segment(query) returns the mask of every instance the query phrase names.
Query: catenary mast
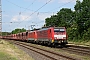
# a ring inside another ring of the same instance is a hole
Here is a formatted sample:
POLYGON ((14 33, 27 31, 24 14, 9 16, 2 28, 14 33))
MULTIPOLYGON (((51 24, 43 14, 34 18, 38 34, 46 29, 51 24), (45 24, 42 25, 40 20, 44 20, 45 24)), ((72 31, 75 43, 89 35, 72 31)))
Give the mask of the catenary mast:
POLYGON ((0 37, 2 34, 2 9, 1 4, 1 0, 0 1, 0 37))

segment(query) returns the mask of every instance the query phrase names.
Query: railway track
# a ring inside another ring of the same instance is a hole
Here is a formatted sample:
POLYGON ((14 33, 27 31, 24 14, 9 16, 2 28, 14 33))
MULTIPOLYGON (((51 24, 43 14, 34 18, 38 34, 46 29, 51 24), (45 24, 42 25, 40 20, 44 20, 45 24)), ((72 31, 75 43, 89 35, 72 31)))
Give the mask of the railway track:
POLYGON ((90 47, 86 47, 77 45, 67 45, 68 47, 72 47, 84 49, 90 49, 90 47))
MULTIPOLYGON (((37 47, 30 45, 26 44, 28 43, 22 42, 17 41, 15 42, 14 40, 15 44, 16 44, 23 47, 33 51, 42 55, 50 59, 51 60, 61 60, 59 59, 65 58, 67 60, 80 60, 69 56, 68 56, 60 54, 50 51, 48 51, 48 50, 37 47), (60 58, 61 56, 62 58, 60 58)), ((80 55, 85 56, 89 56, 90 58, 90 47, 85 47, 72 45, 68 45, 67 48, 60 48, 61 49, 59 50, 67 51, 71 53, 80 55)), ((59 48, 55 48, 55 49, 59 49, 59 48)))
POLYGON ((33 46, 29 45, 25 43, 18 42, 17 44, 17 42, 13 43, 23 47, 33 51, 42 55, 50 59, 51 60, 59 60, 63 58, 67 60, 77 60, 77 59, 66 56, 60 54, 50 51, 43 49, 33 46))
POLYGON ((90 47, 77 46, 73 45, 68 45, 68 47, 66 48, 61 48, 64 50, 72 52, 76 54, 87 56, 90 56, 90 47))

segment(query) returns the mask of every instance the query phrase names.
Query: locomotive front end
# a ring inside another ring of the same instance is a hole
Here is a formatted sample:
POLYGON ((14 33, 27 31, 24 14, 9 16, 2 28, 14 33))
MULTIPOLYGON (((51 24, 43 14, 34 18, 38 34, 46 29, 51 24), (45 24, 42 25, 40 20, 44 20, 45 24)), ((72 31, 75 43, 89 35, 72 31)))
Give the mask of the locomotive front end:
POLYGON ((59 28, 54 28, 54 42, 58 44, 67 44, 67 35, 65 27, 61 27, 59 28))

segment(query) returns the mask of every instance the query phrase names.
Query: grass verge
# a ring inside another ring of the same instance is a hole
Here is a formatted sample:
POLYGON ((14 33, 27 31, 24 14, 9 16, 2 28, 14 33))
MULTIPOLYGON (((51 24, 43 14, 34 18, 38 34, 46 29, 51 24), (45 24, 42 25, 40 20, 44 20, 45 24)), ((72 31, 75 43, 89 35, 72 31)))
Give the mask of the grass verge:
POLYGON ((23 51, 17 48, 17 47, 10 43, 4 40, 0 39, 0 60, 35 60, 23 51))
POLYGON ((90 40, 83 41, 81 40, 75 41, 71 41, 71 40, 67 42, 77 45, 87 46, 90 47, 90 40))
POLYGON ((9 56, 11 55, 4 53, 6 52, 0 52, 0 60, 18 60, 14 57, 9 56))

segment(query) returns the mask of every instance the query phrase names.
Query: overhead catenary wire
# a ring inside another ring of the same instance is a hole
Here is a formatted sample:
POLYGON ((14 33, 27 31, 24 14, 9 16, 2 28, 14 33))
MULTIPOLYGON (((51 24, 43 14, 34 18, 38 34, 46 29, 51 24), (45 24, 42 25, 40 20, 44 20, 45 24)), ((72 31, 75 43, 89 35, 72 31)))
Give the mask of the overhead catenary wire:
POLYGON ((22 12, 21 13, 25 12, 28 8, 34 4, 36 0, 34 0, 26 9, 22 12))
MULTIPOLYGON (((64 4, 58 7, 47 12, 41 12, 42 13, 50 13, 48 12, 55 13, 50 11, 52 11, 59 8, 72 2, 74 0, 71 0, 71 1, 64 4)), ((39 10, 44 6, 52 0, 49 1, 46 3, 41 7, 30 15, 28 15, 30 16, 25 19, 27 19, 39 10)), ((37 14, 38 15, 40 13, 39 11, 37 14)), ((20 22, 19 24, 23 22, 24 21, 20 22)), ((29 24, 29 21, 28 22, 29 24)))
POLYGON ((1 22, 6 24, 7 23, 20 23, 18 22, 1 22))
POLYGON ((33 11, 31 9, 25 8, 18 5, 8 0, 5 0, 8 2, 18 7, 24 9, 33 11))
MULTIPOLYGON (((36 0, 33 1, 27 8, 23 7, 20 6, 8 0, 5 0, 8 2, 20 8, 21 10, 21 8, 24 9, 26 9, 20 13, 22 13, 26 11, 27 10, 34 11, 30 9, 28 9, 28 8, 35 3, 36 0)), ((50 12, 44 11, 46 12, 38 12, 41 13, 52 13, 54 12, 50 12)), ((4 12, 6 12, 5 10, 4 12)), ((10 12, 11 12, 11 11, 10 10, 10 12)))
MULTIPOLYGON (((42 6, 31 14, 30 13, 29 17, 25 18, 25 20, 29 18, 31 16, 42 8, 50 2, 52 0, 50 0, 47 2, 42 6)), ((71 1, 64 4, 58 7, 47 12, 38 12, 37 15, 40 13, 48 13, 51 11, 59 8, 72 2, 73 1, 75 0, 71 0, 71 1)), ((54 13, 54 12, 50 12, 52 13, 54 13)), ((22 22, 23 22, 23 21, 22 20, 22 22)))
MULTIPOLYGON (((32 4, 33 6, 33 4, 36 0, 33 1, 27 8, 23 7, 20 6, 8 0, 5 0, 8 2, 20 8, 26 9, 23 11, 23 12, 27 10, 31 10, 32 9, 28 9, 32 4)), ((38 12, 41 13, 53 13, 50 11, 52 11, 59 8, 72 2, 72 1, 76 1, 75 0, 71 0, 71 1, 64 4, 58 7, 47 12, 38 12)), ((48 2, 50 1, 46 2, 47 5, 48 2)))
MULTIPOLYGON (((56 9, 61 8, 61 7, 70 3, 74 1, 75 0, 72 0, 58 7, 47 12, 44 13, 46 13, 50 12, 56 9)), ((38 12, 37 15, 38 16, 40 12, 38 12)), ((33 13, 30 15, 31 16, 33 13)), ((37 11, 36 10, 36 12, 37 12, 37 11)), ((42 13, 43 13, 43 12, 42 11, 42 13)), ((54 13, 54 12, 53 11, 53 13, 54 13)), ((27 18, 28 18, 28 17, 27 16, 27 18)))
MULTIPOLYGON (((42 8, 50 2, 53 0, 50 0, 47 2, 35 11, 29 15, 29 16, 24 19, 25 20, 29 18, 31 16, 42 8)), ((21 23, 24 21, 21 21, 17 26, 21 23)), ((28 23, 29 23, 29 22, 28 21, 28 23)))
MULTIPOLYGON (((26 11, 27 10, 34 11, 28 8, 30 7, 30 6, 34 4, 36 0, 33 1, 27 8, 23 7, 20 6, 8 0, 5 0, 8 2, 20 8, 21 10, 21 8, 26 10, 23 10, 25 11, 20 12, 20 14, 26 11)), ((51 12, 38 12, 41 13, 53 13, 51 12)), ((11 12, 11 11, 10 10, 10 12, 11 12)))
MULTIPOLYGON (((29 9, 27 8, 32 5, 36 0, 33 1, 32 4, 31 4, 26 8, 20 6, 10 1, 6 0, 8 2, 20 8, 21 10, 21 8, 26 9, 23 11, 27 10, 31 10, 29 9)), ((53 0, 49 0, 49 1, 45 3, 45 4, 35 11, 30 15, 28 15, 30 16, 25 19, 26 20, 27 19, 32 15, 38 11, 46 5, 51 1, 53 0)), ((21 12, 19 12, 19 15, 21 15, 21 12)), ((24 22, 22 21, 20 22, 18 23, 20 24, 22 22, 24 22)), ((41 12, 41 13, 45 13, 44 12, 41 12)), ((47 13, 49 12, 45 12, 46 13, 47 13)))
MULTIPOLYGON (((73 0, 60 6, 56 8, 49 11, 49 12, 38 12, 39 11, 42 7, 43 9, 44 5, 48 4, 46 3, 41 7, 32 13, 26 18, 24 19, 27 19, 35 13, 36 13, 36 11, 37 13, 38 11, 37 15, 40 13, 50 13, 51 12, 52 13, 51 11, 52 11, 59 8, 72 2, 73 0)), ((13 4, 20 8, 23 8, 19 6, 17 6, 19 5, 13 4)), ((26 10, 28 10, 28 7, 26 8, 25 9, 23 12, 26 10)), ((20 23, 19 21, 19 24, 23 22, 22 20, 20 23)))
POLYGON ((27 19, 32 15, 38 11, 46 5, 51 1, 53 0, 50 0, 47 2, 42 6, 30 15, 28 15, 30 16, 25 19, 27 19))
MULTIPOLYGON (((47 2, 41 7, 30 15, 29 16, 33 15, 35 13, 39 10, 44 6, 50 2, 52 0, 50 0, 47 2)), ((55 9, 59 8, 63 6, 72 2, 73 1, 75 0, 71 0, 71 1, 64 4, 56 8, 55 9)), ((47 12, 53 11, 51 9, 50 11, 47 12)), ((39 13, 38 11, 37 16, 39 13)), ((26 19, 29 18, 28 16, 26 19)), ((54 10, 54 9, 53 8, 53 10, 54 10)), ((53 12, 53 13, 54 13, 55 12, 53 12)))
POLYGON ((62 7, 63 6, 68 4, 74 1, 75 0, 72 0, 60 6, 53 9, 47 12, 50 12, 57 9, 62 7))
MULTIPOLYGON (((24 20, 28 19, 28 18, 38 11, 50 2, 53 0, 50 0, 47 2, 38 9, 35 11, 30 15, 28 15, 30 16, 24 19, 24 20)), ((24 21, 21 21, 17 26, 21 23, 24 21)), ((28 21, 28 23, 29 23, 29 22, 28 21)))
MULTIPOLYGON (((19 16, 20 16, 22 12, 21 13, 21 8, 26 10, 23 11, 23 12, 27 10, 31 10, 27 8, 29 8, 32 4, 33 5, 36 0, 32 0, 34 1, 26 8, 20 6, 8 0, 5 0, 8 2, 20 8, 19 16)), ((19 22, 2 22, 5 23, 21 23, 19 22)), ((19 20, 20 20, 20 19, 19 18, 19 20)))

